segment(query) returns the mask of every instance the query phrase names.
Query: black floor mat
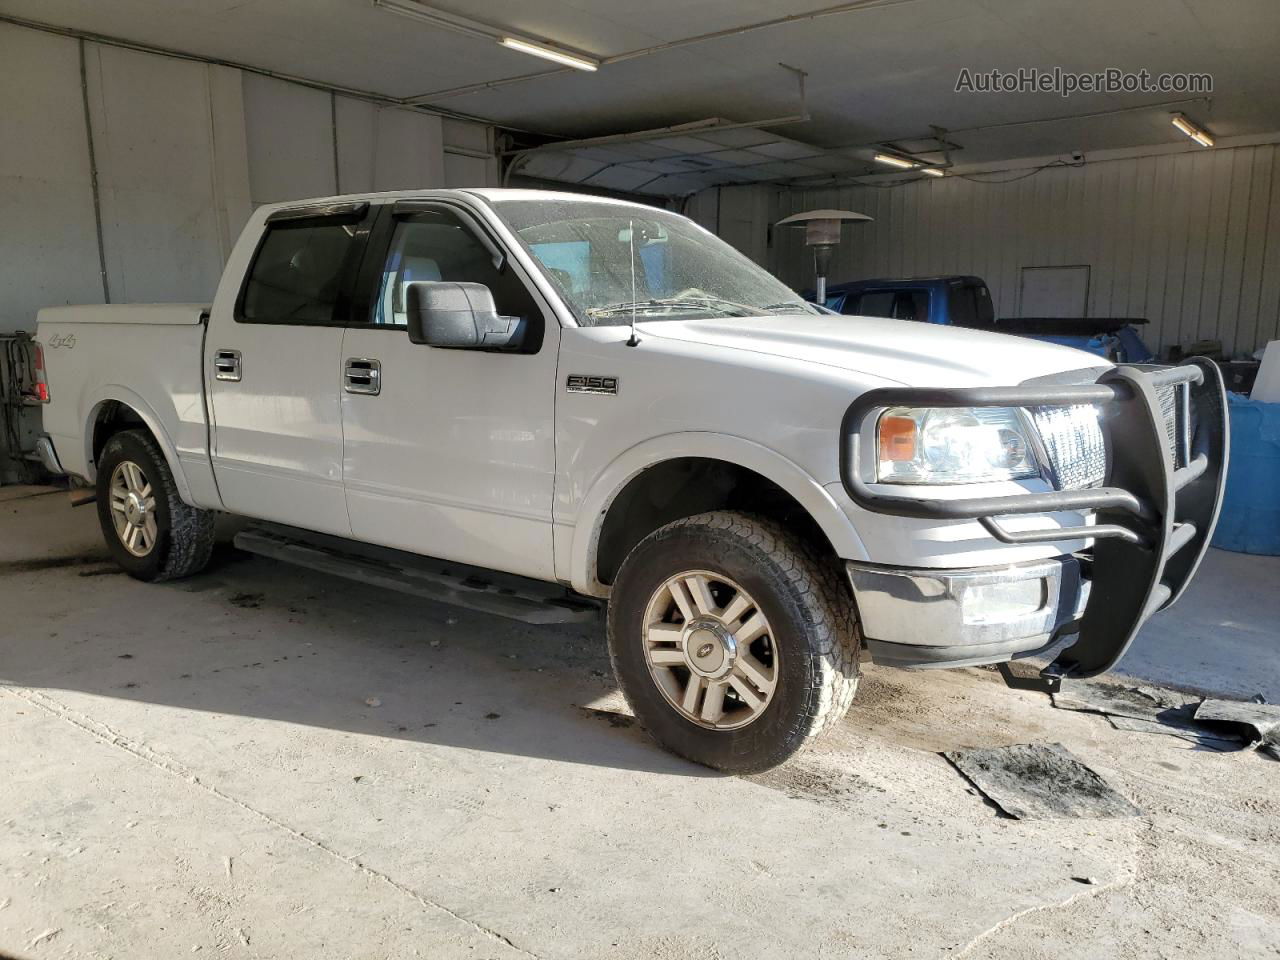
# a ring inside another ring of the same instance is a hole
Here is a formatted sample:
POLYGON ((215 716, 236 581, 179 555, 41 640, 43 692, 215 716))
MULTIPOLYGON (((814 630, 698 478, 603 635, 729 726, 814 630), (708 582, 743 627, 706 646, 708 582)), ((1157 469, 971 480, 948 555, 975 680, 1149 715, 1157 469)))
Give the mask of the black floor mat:
POLYGON ((1020 819, 1108 818, 1140 815, 1141 811, 1106 783, 1103 778, 1079 761, 1062 744, 1018 744, 1002 747, 945 752, 944 756, 979 790, 1009 816, 1020 819))

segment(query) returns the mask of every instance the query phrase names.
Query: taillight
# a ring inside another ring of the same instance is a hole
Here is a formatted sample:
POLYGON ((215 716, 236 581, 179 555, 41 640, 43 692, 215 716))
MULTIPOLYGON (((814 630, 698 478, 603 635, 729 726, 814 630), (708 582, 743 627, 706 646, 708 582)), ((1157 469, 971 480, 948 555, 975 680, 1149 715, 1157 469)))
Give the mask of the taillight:
POLYGON ((32 398, 35 402, 43 404, 49 402, 50 394, 46 376, 43 347, 39 342, 33 343, 34 359, 33 367, 34 375, 32 398))

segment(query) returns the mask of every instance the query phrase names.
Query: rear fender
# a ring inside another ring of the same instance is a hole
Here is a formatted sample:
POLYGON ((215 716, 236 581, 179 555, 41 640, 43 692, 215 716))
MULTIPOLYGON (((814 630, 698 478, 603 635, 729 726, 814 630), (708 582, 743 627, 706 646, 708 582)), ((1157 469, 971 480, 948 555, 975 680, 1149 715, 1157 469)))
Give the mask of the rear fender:
POLYGON ((98 400, 93 403, 86 417, 84 431, 84 461, 88 466, 89 475, 86 479, 92 482, 96 481, 96 464, 93 458, 93 444, 95 427, 105 405, 113 401, 127 407, 136 414, 156 440, 162 451, 183 502, 192 506, 198 506, 193 501, 187 477, 177 453, 176 445, 165 429, 160 418, 141 396, 124 386, 110 385, 103 390, 98 400))

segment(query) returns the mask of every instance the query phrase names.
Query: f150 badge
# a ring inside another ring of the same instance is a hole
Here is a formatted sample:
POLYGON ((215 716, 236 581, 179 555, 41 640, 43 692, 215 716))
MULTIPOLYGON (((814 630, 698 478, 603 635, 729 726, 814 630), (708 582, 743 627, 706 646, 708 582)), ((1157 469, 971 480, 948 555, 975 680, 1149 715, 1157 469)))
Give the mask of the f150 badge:
POLYGON ((618 378, 610 376, 586 375, 569 375, 567 379, 567 392, 574 393, 605 395, 618 395, 618 378))

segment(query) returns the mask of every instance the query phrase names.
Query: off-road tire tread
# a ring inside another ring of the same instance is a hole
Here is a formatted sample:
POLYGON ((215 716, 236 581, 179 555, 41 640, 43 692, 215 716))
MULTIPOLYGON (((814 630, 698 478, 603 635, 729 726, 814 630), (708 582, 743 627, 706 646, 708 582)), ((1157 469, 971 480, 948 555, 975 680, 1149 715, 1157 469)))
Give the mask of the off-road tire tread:
MULTIPOLYGON (((762 759, 755 769, 738 768, 732 772, 747 773, 768 769, 806 748, 845 716, 855 695, 860 675, 860 638, 852 592, 842 577, 838 562, 772 519, 738 511, 714 511, 674 521, 647 536, 624 562, 614 583, 625 582, 627 564, 641 545, 667 540, 677 533, 690 532, 707 539, 730 539, 762 555, 773 573, 782 579, 803 614, 802 634, 809 644, 811 655, 807 658, 806 693, 817 692, 816 706, 806 714, 795 717, 789 737, 784 737, 777 756, 762 759)), ((625 671, 618 671, 614 619, 608 618, 610 656, 623 693, 634 703, 625 671)), ((697 762, 705 762, 682 751, 678 743, 663 742, 668 749, 697 762)))
POLYGON ((208 565, 214 547, 216 514, 212 511, 197 508, 183 503, 163 452, 149 431, 136 429, 117 432, 108 440, 99 458, 100 463, 107 462, 114 446, 120 447, 124 438, 129 438, 141 445, 153 463, 148 471, 158 496, 165 499, 170 520, 166 553, 158 570, 143 578, 152 583, 185 578, 201 572, 208 565))

